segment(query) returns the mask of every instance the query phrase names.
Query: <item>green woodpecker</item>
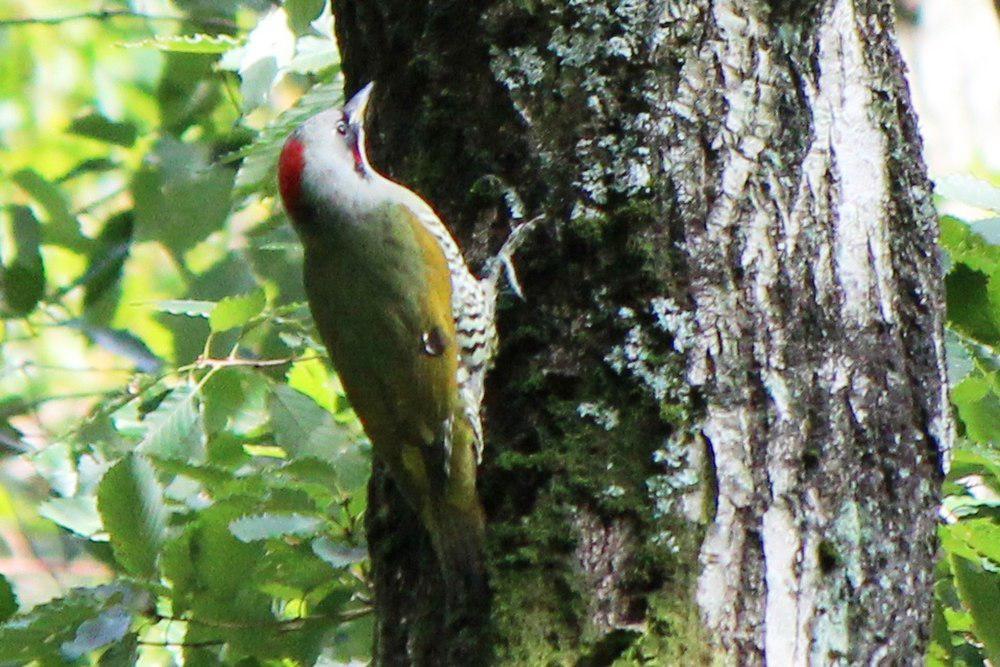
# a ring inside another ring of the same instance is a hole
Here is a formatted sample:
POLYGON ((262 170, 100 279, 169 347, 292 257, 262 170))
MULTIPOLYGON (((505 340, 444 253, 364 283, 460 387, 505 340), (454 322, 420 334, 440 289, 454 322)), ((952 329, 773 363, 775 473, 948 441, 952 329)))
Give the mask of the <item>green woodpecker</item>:
POLYGON ((341 109, 328 110, 313 116, 288 137, 279 160, 278 186, 285 207, 304 246, 304 281, 312 315, 349 399, 373 445, 374 455, 381 459, 430 534, 446 580, 473 591, 485 591, 482 555, 483 515, 476 491, 476 468, 484 445, 480 415, 485 370, 495 347, 494 311, 496 279, 479 281, 469 271, 454 240, 430 206, 415 193, 374 171, 365 152, 364 114, 373 86, 369 83, 341 109))

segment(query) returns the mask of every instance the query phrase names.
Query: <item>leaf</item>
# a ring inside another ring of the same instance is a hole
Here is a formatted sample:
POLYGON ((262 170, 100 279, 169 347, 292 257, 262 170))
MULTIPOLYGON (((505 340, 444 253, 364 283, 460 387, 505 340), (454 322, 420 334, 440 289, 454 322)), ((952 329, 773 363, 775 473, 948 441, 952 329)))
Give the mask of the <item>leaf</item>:
POLYGON ((149 373, 155 372, 163 366, 163 360, 153 353, 143 341, 133 334, 127 331, 100 326, 96 326, 82 320, 66 322, 66 325, 80 330, 95 344, 113 353, 121 356, 131 361, 139 371, 149 373))
POLYGON ((995 246, 1000 246, 1000 218, 989 218, 968 223, 970 230, 979 235, 988 243, 995 246))
POLYGON ((96 498, 92 495, 66 498, 51 498, 40 504, 38 510, 40 515, 77 534, 91 539, 104 528, 98 511, 96 498))
POLYGON ((966 175, 951 175, 937 179, 936 193, 946 198, 955 200, 976 207, 1000 212, 1000 189, 980 179, 966 175))
POLYGON ((268 402, 275 439, 280 447, 294 456, 312 456, 327 460, 336 459, 343 450, 354 446, 348 431, 336 425, 331 414, 317 405, 312 399, 286 385, 275 385, 272 389, 268 402))
POLYGON ((113 605, 101 611, 96 618, 89 619, 80 624, 72 641, 63 642, 61 646, 61 652, 68 660, 75 660, 84 657, 91 652, 120 640, 125 636, 131 626, 133 615, 131 611, 122 605, 113 605))
POLYGON ((201 460, 204 456, 206 440, 202 417, 197 401, 197 395, 192 387, 185 385, 172 390, 155 409, 142 420, 146 431, 136 451, 163 458, 177 458, 189 461, 201 460))
POLYGON ((35 171, 30 169, 23 169, 11 175, 11 180, 29 194, 46 212, 46 217, 43 235, 45 243, 60 245, 79 251, 86 251, 90 241, 81 235, 79 221, 70 211, 65 196, 60 188, 47 180, 35 171))
POLYGON ((0 574, 0 622, 5 621, 14 615, 18 609, 18 600, 8 579, 4 576, 0 574))
POLYGON ((1000 442, 1000 398, 991 389, 991 379, 981 374, 970 375, 952 389, 952 400, 956 406, 960 418, 965 426, 968 437, 974 441, 982 443, 991 443, 1000 442))
POLYGON ((8 232, 7 237, 11 239, 14 246, 6 251, 7 258, 2 279, 4 309, 13 315, 25 315, 33 310, 44 294, 45 286, 45 270, 40 251, 41 239, 40 224, 29 208, 22 206, 12 206, 7 208, 8 214, 8 232))
POLYGON ((164 300, 153 303, 153 308, 158 311, 176 315, 183 315, 191 317, 198 317, 209 318, 217 303, 203 300, 164 300))
POLYGON ((112 144, 128 147, 133 146, 138 136, 138 129, 134 123, 126 121, 114 121, 96 111, 92 110, 87 114, 79 116, 72 121, 68 128, 68 132, 112 144))
POLYGON ((138 662, 138 634, 133 632, 127 634, 103 653, 98 663, 98 667, 134 667, 138 662))
POLYGON ((324 9, 326 4, 326 0, 286 0, 283 6, 286 13, 289 26, 297 35, 301 35, 309 31, 311 27, 311 23, 320 16, 324 9))
POLYGON ((340 82, 319 83, 305 94, 290 108, 284 112, 271 124, 262 130, 251 145, 241 150, 235 157, 243 157, 235 182, 235 194, 239 197, 260 194, 274 194, 276 190, 276 170, 277 160, 285 140, 292 131, 310 117, 322 111, 342 105, 344 101, 340 82))
POLYGON ((313 358, 294 362, 286 375, 288 385, 311 398, 321 407, 331 413, 336 413, 336 394, 333 389, 333 379, 326 365, 321 359, 313 358))
POLYGON ((974 367, 972 356, 959 335, 948 327, 945 331, 945 339, 946 355, 948 366, 948 378, 949 386, 954 387, 967 377, 974 367))
POLYGON ((994 572, 987 572, 977 563, 952 554, 950 560, 956 584, 964 605, 971 613, 976 631, 976 638, 983 643, 985 656, 994 664, 1000 664, 1000 616, 997 612, 1000 607, 1000 577, 994 572))
POLYGON ((354 546, 341 542, 336 542, 326 536, 320 536, 312 541, 311 546, 314 553, 320 558, 335 568, 343 568, 364 561, 368 556, 367 550, 363 547, 354 546))
POLYGON ((134 48, 151 47, 161 51, 178 53, 213 54, 221 54, 241 45, 242 41, 237 38, 222 34, 211 35, 203 34, 167 36, 161 36, 123 44, 127 48, 134 48))
POLYGON ((36 606, 28 612, 14 616, 0 627, 0 665, 22 665, 35 660, 45 665, 66 665, 66 657, 60 650, 63 644, 74 641, 81 625, 98 617, 104 610, 116 605, 121 606, 133 613, 144 611, 150 606, 150 595, 145 591, 123 583, 116 583, 90 588, 78 588, 70 591, 61 598, 36 606))
POLYGON ((125 262, 131 249, 133 232, 133 216, 127 212, 112 217, 105 224, 90 254, 86 271, 77 282, 85 285, 84 305, 87 310, 93 308, 103 296, 119 284, 125 262))
POLYGON ((243 326, 262 312, 267 303, 265 291, 259 288, 248 293, 225 298, 215 305, 209 317, 210 328, 214 332, 219 332, 243 326))
POLYGON ((231 171, 212 163, 206 146, 199 144, 187 144, 171 138, 163 138, 134 177, 131 185, 135 214, 137 239, 160 242, 176 257, 182 257, 184 253, 222 227, 229 215, 231 191, 234 175, 231 171))
POLYGON ((295 513, 266 513, 257 515, 240 517, 229 524, 229 528, 233 535, 243 542, 248 542, 280 537, 287 535, 294 535, 305 536, 315 534, 322 525, 322 520, 318 518, 295 513))
POLYGON ((145 457, 129 454, 107 471, 98 488, 97 497, 99 511, 117 561, 133 576, 151 578, 155 576, 158 556, 166 535, 167 511, 163 504, 163 490, 156 478, 154 470, 145 457))

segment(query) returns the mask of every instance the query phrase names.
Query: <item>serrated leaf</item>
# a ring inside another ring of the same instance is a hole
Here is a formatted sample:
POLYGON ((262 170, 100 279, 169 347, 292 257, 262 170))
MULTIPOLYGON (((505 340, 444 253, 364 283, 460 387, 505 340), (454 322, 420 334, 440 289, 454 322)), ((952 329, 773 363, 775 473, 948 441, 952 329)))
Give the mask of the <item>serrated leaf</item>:
POLYGON ((70 133, 98 140, 103 142, 122 146, 131 147, 135 142, 138 136, 138 129, 134 123, 126 121, 113 121, 97 111, 92 111, 84 115, 79 116, 73 120, 67 129, 70 133))
POLYGON ((354 546, 341 542, 337 542, 326 536, 320 536, 312 541, 311 548, 318 557, 335 568, 344 568, 363 561, 368 557, 367 550, 363 547, 354 546))
POLYGON ((146 430, 137 450, 160 458, 177 458, 189 461, 198 461, 204 457, 206 437, 196 392, 190 386, 182 386, 171 391, 155 409, 142 420, 146 430))
POLYGON ((97 506, 97 502, 95 496, 81 496, 68 498, 51 498, 40 504, 38 510, 40 515, 77 534, 91 539, 102 530, 103 526, 97 506))
POLYGON ((219 332, 243 326, 262 312, 267 303, 265 291, 259 288, 248 293, 225 298, 214 307, 209 317, 210 328, 214 332, 219 332))
POLYGON ((1000 608, 1000 577, 995 573, 984 571, 980 564, 952 554, 950 560, 956 584, 964 606, 970 611, 976 631, 975 636, 983 643, 985 656, 994 664, 1000 664, 1000 616, 997 612, 1000 608))
POLYGON ((241 150, 235 157, 243 157, 235 182, 235 193, 242 198, 254 194, 274 194, 276 190, 275 175, 278 156, 288 134, 306 120, 317 113, 344 104, 340 81, 317 84, 305 94, 290 108, 284 112, 271 124, 259 133, 257 137, 251 145, 241 150))
POLYGON ((937 179, 936 193, 947 198, 980 208, 1000 212, 1000 188, 980 179, 967 175, 950 175, 937 179))
POLYGON ((323 523, 320 518, 294 513, 278 513, 274 512, 241 517, 230 523, 229 528, 233 535, 243 542, 248 542, 280 537, 288 535, 305 536, 315 534, 323 523))
POLYGON ((87 589, 78 589, 59 599, 35 607, 30 612, 13 617, 0 627, 0 664, 22 665, 34 660, 48 661, 47 664, 62 664, 62 658, 58 650, 60 643, 65 639, 73 636, 78 625, 97 614, 103 603, 87 589))
POLYGON ((6 260, 2 278, 3 300, 4 310, 15 315, 25 315, 33 310, 44 294, 45 288, 45 271, 40 250, 41 240, 41 226, 29 208, 22 206, 12 206, 7 209, 7 236, 12 242, 12 247, 6 250, 6 260))
POLYGON ((348 432, 343 428, 336 425, 331 414, 317 405, 312 399, 286 385, 275 385, 272 389, 268 402, 275 439, 280 447, 294 456, 311 456, 327 460, 337 459, 344 450, 354 445, 348 432))
POLYGON ((242 40, 228 35, 220 34, 212 35, 200 33, 191 35, 161 36, 123 44, 128 48, 138 48, 151 47, 161 51, 177 53, 213 54, 222 54, 242 45, 242 40))
POLYGON ((163 300, 152 303, 152 306, 155 310, 175 315, 182 315, 192 317, 196 317, 209 318, 217 303, 216 302, 201 300, 163 300))
POLYGON ((131 626, 133 615, 131 611, 122 605, 113 605, 99 612, 96 618, 89 619, 80 624, 73 639, 62 643, 61 648, 62 655, 70 660, 76 660, 85 656, 91 652, 120 640, 125 636, 131 626))
POLYGON ((5 621, 14 615, 18 609, 18 601, 13 589, 8 579, 4 576, 0 574, 0 622, 5 621))
POLYGON ((98 487, 97 498, 99 511, 117 561, 132 575, 150 578, 155 576, 158 556, 166 535, 167 511, 163 503, 163 489, 156 478, 154 468, 144 456, 129 454, 106 472, 98 487))

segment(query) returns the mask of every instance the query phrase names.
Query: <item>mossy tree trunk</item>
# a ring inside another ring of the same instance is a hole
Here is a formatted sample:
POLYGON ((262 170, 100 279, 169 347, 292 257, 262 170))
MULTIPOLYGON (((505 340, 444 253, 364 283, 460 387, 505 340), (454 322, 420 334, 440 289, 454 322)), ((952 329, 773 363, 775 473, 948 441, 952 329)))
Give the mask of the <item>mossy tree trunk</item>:
POLYGON ((773 1, 505 0, 337 0, 334 5, 348 88, 376 80, 371 140, 376 165, 432 201, 476 265, 499 246, 513 218, 546 217, 516 260, 527 301, 504 298, 500 311, 501 352, 488 386, 487 453, 479 481, 489 523, 493 596, 487 617, 444 623, 441 584, 428 543, 380 471, 374 477, 368 524, 377 597, 377 659, 380 664, 593 664, 702 664, 713 655, 738 664, 906 663, 922 655, 930 619, 936 502, 943 459, 951 437, 943 360, 941 288, 931 192, 893 34, 892 4, 876 0, 773 1))

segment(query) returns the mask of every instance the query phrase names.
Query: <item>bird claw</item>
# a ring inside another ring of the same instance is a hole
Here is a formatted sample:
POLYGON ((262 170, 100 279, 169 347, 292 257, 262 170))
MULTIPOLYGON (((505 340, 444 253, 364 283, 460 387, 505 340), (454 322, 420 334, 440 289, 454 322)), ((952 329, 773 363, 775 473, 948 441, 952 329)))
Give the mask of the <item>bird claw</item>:
POLYGON ((487 275, 495 285, 498 281, 501 268, 513 292, 521 299, 525 299, 512 259, 517 250, 526 238, 528 233, 533 229, 543 220, 545 216, 538 216, 528 221, 523 222, 514 227, 495 257, 490 260, 487 270, 487 275))

